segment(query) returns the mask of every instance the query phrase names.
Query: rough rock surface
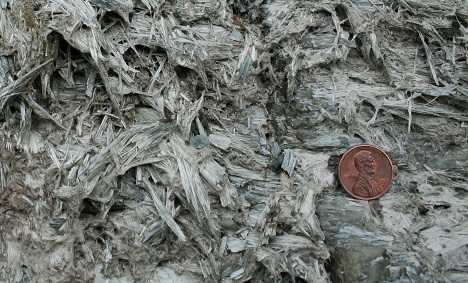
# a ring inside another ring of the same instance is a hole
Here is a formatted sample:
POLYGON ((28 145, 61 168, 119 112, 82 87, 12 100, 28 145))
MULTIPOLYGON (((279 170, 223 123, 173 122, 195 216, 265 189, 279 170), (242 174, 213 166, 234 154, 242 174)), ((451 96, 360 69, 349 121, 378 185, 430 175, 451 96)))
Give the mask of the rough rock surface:
POLYGON ((0 0, 0 179, 0 282, 445 282, 468 282, 468 78, 468 4, 461 0, 315 0, 244 0, 0 0), (335 175, 338 158, 349 146, 364 142, 378 145, 391 155, 397 173, 391 190, 379 200, 368 202, 352 200, 341 188, 335 175))

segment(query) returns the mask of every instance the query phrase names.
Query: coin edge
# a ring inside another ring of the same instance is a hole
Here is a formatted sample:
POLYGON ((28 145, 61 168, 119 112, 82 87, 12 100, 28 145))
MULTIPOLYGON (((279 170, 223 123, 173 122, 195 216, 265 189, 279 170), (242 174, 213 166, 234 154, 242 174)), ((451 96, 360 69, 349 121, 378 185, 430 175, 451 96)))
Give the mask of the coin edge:
POLYGON ((394 171, 392 159, 390 157, 384 150, 377 146, 369 144, 360 144, 351 147, 346 150, 341 157, 338 163, 338 178, 340 182, 341 185, 346 192, 354 198, 356 199, 368 201, 377 199, 381 197, 389 191, 391 187, 394 177, 395 172, 394 171), (370 147, 380 151, 383 154, 390 164, 391 169, 391 173, 390 180, 389 184, 385 190, 379 194, 375 196, 370 198, 366 198, 358 196, 354 194, 347 189, 343 183, 342 178, 341 165, 345 157, 352 151, 360 147, 370 147))

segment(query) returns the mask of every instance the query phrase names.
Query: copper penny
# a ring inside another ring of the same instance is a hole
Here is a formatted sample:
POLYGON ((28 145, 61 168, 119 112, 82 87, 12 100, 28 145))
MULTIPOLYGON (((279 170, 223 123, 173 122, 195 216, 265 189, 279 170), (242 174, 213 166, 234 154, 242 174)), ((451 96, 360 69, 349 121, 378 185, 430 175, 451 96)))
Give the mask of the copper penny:
POLYGON ((393 168, 391 160, 385 152, 373 145, 363 144, 351 148, 344 153, 339 162, 338 173, 341 184, 348 193, 355 198, 363 200, 371 200, 376 199, 384 195, 389 189, 391 185, 393 176, 393 168))

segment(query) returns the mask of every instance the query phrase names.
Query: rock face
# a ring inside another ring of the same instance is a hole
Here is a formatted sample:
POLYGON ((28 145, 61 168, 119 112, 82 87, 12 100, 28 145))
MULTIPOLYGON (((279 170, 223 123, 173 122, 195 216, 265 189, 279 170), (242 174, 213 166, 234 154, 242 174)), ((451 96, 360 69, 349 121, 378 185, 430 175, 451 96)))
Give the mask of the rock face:
POLYGON ((365 1, 361 0, 272 1, 56 0, 25 1, 0 0, 0 185, 1 193, 0 282, 399 282, 468 282, 468 114, 467 45, 468 6, 460 0, 365 1), (375 144, 391 155, 396 175, 391 190, 379 200, 366 202, 350 199, 336 180, 336 168, 340 155, 350 146, 361 143, 375 144))

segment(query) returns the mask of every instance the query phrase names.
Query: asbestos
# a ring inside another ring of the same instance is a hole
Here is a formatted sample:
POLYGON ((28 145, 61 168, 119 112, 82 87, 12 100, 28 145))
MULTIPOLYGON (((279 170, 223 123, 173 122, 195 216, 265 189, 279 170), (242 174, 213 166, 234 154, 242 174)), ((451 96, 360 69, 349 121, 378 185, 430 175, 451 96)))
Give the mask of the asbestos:
POLYGON ((468 13, 462 1, 281 1, 194 0, 186 1, 143 0, 54 0, 26 1, 0 0, 0 170, 1 208, 0 282, 365 282, 427 282, 447 277, 454 282, 468 273, 466 265, 461 263, 466 251, 466 222, 467 175, 466 128, 468 103, 466 54, 468 13), (334 174, 336 159, 349 146, 363 142, 373 143, 387 150, 395 160, 399 171, 396 184, 379 205, 355 203, 342 195, 334 174), (448 162, 430 158, 443 151, 448 162), (420 250, 429 260, 425 260, 407 250, 420 250), (455 211, 453 217, 440 212, 440 207, 455 211), (405 224, 396 224, 391 215, 404 220, 405 224), (438 252, 444 256, 440 262, 434 261, 438 252), (437 191, 444 199, 433 198, 437 191), (447 239, 446 246, 437 243, 447 239))

